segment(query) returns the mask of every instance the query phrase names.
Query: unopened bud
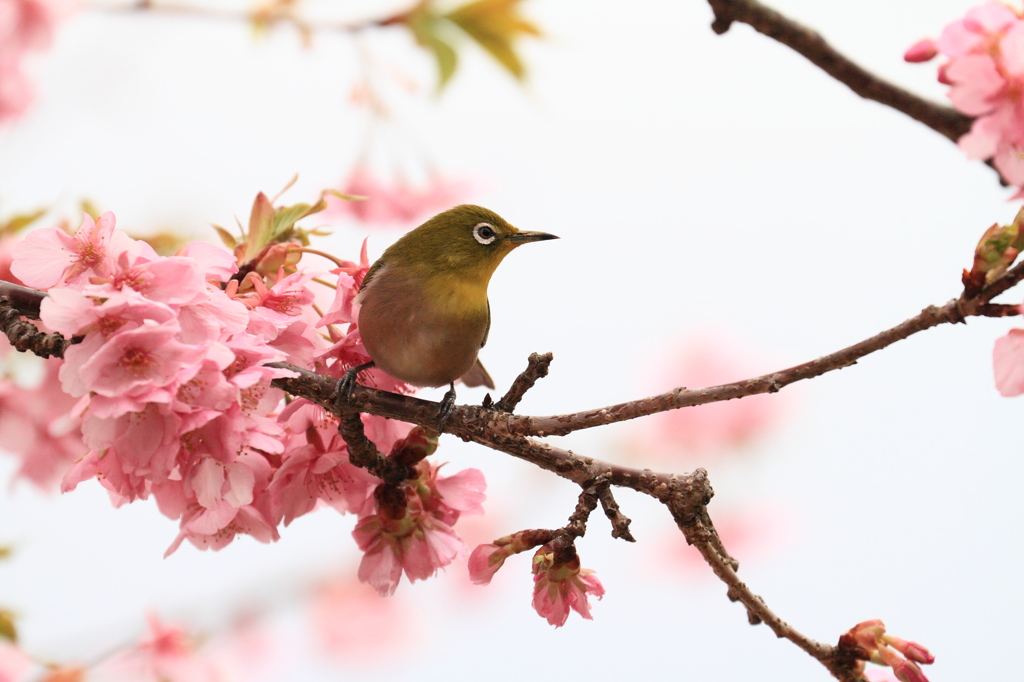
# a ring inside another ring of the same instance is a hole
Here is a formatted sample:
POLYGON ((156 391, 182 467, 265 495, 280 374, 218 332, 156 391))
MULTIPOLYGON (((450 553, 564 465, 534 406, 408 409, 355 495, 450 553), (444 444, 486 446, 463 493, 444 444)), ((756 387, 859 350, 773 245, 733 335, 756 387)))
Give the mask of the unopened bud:
POLYGON ((904 60, 911 63, 927 62, 936 56, 938 49, 934 40, 930 39, 922 39, 909 48, 904 55, 904 60))
POLYGON ((904 640, 900 638, 886 635, 883 640, 910 660, 920 663, 927 664, 932 664, 936 658, 924 647, 915 642, 904 640))

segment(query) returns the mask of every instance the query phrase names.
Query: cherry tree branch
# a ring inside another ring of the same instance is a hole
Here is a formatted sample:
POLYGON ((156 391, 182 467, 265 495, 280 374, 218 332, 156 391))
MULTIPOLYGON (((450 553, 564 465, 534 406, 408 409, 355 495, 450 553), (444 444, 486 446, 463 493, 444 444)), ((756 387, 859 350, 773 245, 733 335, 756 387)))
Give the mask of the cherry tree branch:
POLYGON ((631 419, 673 409, 729 400, 765 393, 777 392, 787 385, 850 366, 862 358, 919 332, 944 323, 962 323, 971 316, 994 317, 1020 315, 1017 306, 989 303, 992 299, 1024 279, 1024 263, 1020 263, 974 295, 965 294, 940 307, 930 305, 917 315, 894 327, 846 348, 799 365, 765 375, 717 386, 698 389, 678 388, 659 395, 586 411, 545 417, 510 415, 502 419, 502 424, 509 434, 529 436, 564 435, 574 431, 631 419))
POLYGON ((821 35, 755 0, 708 0, 715 16, 711 29, 718 34, 724 34, 735 21, 748 24, 758 32, 791 48, 863 98, 872 100, 901 112, 920 122, 955 142, 970 129, 973 119, 949 107, 924 99, 867 71, 827 43, 821 35))
MULTIPOLYGON (((459 437, 511 455, 570 480, 581 487, 580 500, 565 532, 582 536, 588 516, 600 503, 612 524, 612 536, 632 541, 626 519, 611 494, 611 486, 626 487, 648 495, 665 505, 688 542, 695 546, 727 589, 727 597, 744 605, 751 624, 765 623, 778 637, 787 639, 819 661, 840 682, 856 682, 859 657, 848 647, 827 645, 807 637, 782 620, 737 576, 738 562, 727 553, 706 509, 714 493, 704 469, 685 474, 661 473, 606 462, 578 454, 529 437, 573 431, 671 409, 777 391, 791 383, 855 364, 860 358, 937 324, 964 322, 970 316, 1005 316, 1020 313, 1012 307, 990 301, 1024 279, 1024 263, 1020 263, 977 291, 967 292, 941 307, 931 306, 899 325, 830 355, 775 373, 725 385, 696 390, 678 389, 658 396, 591 411, 551 417, 523 417, 496 409, 502 402, 513 408, 537 379, 546 374, 551 355, 532 355, 528 366, 504 398, 494 406, 455 406, 445 430, 459 437)), ((296 377, 275 379, 272 384, 296 396, 315 402, 339 417, 341 433, 352 450, 352 461, 396 482, 407 474, 403 463, 388 462, 365 437, 358 414, 364 412, 433 428, 439 404, 356 384, 348 401, 336 402, 337 379, 284 363, 273 364, 294 371, 296 377)), ((0 283, 0 321, 36 328, 20 317, 37 314, 45 293, 0 283), (24 312, 13 300, 25 306, 24 312)), ((57 335, 44 335, 36 329, 35 335, 56 337, 60 344, 69 343, 57 335)))

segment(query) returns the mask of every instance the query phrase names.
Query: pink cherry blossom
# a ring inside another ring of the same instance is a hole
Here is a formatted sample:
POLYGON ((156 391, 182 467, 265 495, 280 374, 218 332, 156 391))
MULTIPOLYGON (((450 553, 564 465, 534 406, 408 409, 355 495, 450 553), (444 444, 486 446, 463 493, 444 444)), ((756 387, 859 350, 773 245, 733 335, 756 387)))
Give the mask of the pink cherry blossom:
POLYGON ((331 305, 317 324, 318 327, 334 324, 355 323, 357 319, 357 308, 354 304, 354 300, 370 266, 367 254, 367 240, 364 240, 361 250, 359 263, 346 261, 333 272, 338 275, 334 299, 331 305))
POLYGON ((975 118, 970 132, 960 138, 958 145, 971 159, 992 159, 996 167, 1007 181, 1019 187, 1024 184, 1024 98, 1024 19, 1008 6, 999 2, 988 2, 967 12, 963 18, 947 26, 935 42, 921 41, 909 49, 904 57, 909 61, 926 61, 938 51, 949 59, 939 66, 939 80, 951 86, 948 95, 958 111, 975 118))
MULTIPOLYGON (((41 488, 47 488, 59 480, 66 468, 86 451, 82 441, 80 418, 71 415, 77 400, 62 390, 58 377, 61 361, 57 359, 44 360, 45 367, 41 381, 36 386, 23 386, 11 380, 0 381, 0 441, 5 449, 21 460, 18 476, 29 480, 41 488)), ((7 345, 6 339, 1 339, 0 344, 7 345)))
MULTIPOLYGON (((449 526, 424 509, 423 500, 412 487, 404 484, 396 487, 400 500, 396 501, 377 495, 376 512, 362 517, 352 533, 364 555, 358 571, 359 580, 370 584, 382 597, 393 594, 403 572, 413 582, 431 577, 439 570, 465 554, 465 545, 449 526)), ((386 490, 386 486, 380 486, 377 491, 386 490)))
POLYGON ((381 482, 363 469, 356 467, 349 462, 347 447, 338 433, 336 420, 327 418, 322 408, 305 401, 293 401, 291 408, 281 413, 289 437, 281 465, 274 473, 270 486, 277 518, 287 526, 296 518, 312 510, 318 502, 325 502, 340 512, 369 513, 373 489, 381 482))
POLYGON ((72 236, 57 228, 38 229, 31 232, 13 250, 14 260, 11 271, 27 286, 46 290, 58 284, 83 284, 91 277, 105 277, 112 274, 119 255, 132 247, 132 240, 122 232, 115 229, 115 218, 113 213, 107 212, 102 215, 97 223, 89 214, 83 214, 83 223, 72 236))
MULTIPOLYGON (((41 435, 28 427, 56 413, 29 399, 0 413, 0 430, 19 451, 36 452, 41 444, 57 453, 47 475, 62 478, 64 492, 95 477, 117 505, 152 497, 163 514, 179 521, 180 531, 167 553, 173 552, 186 540, 200 549, 221 549, 242 533, 266 543, 278 539, 278 527, 324 504, 361 517, 356 536, 365 552, 361 575, 380 591, 391 592, 403 572, 412 580, 425 579, 463 553, 465 546, 451 528, 462 513, 480 513, 485 482, 476 469, 441 477, 436 466, 421 461, 412 480, 400 486, 408 495, 400 504, 377 504, 373 492, 385 488, 377 478, 351 464, 335 418, 303 399, 284 405, 284 393, 271 382, 296 373, 267 365, 283 361, 339 376, 354 363, 365 362, 366 355, 353 322, 347 331, 331 328, 329 341, 317 330, 311 272, 248 273, 243 294, 231 255, 208 246, 189 245, 168 259, 116 229, 114 215, 107 213, 96 222, 87 216, 74 236, 59 230, 36 230, 14 249, 11 269, 30 285, 49 288, 40 313, 45 324, 66 335, 82 337, 53 366, 65 395, 50 406, 68 417, 52 421, 41 435), (34 412, 14 422, 29 407, 34 412)), ((423 456, 432 452, 437 443, 412 432, 409 424, 363 414, 364 431, 384 452, 421 445, 423 456)), ((361 380, 405 393, 414 390, 378 372, 369 372, 361 380)), ((348 266, 353 290, 368 269, 365 247, 359 264, 348 266)), ((0 392, 0 402, 18 399, 17 391, 0 392)), ((279 249, 293 269, 294 248, 279 249)))
POLYGON ((1001 395, 1009 397, 1024 394, 1024 329, 1011 329, 1007 335, 997 340, 993 350, 993 365, 996 387, 1001 395))
POLYGON ((496 543, 478 545, 471 554, 468 561, 468 567, 471 580, 474 584, 481 585, 489 584, 498 570, 503 566, 505 560, 512 552, 508 545, 501 546, 496 543))
POLYGON ((341 191, 346 194, 365 197, 362 201, 348 201, 327 195, 330 206, 327 213, 342 216, 350 216, 363 223, 376 225, 407 224, 463 202, 469 187, 468 183, 435 177, 418 186, 402 181, 384 181, 365 168, 358 168, 348 180, 342 184, 341 191))
POLYGON ((535 610, 553 626, 560 627, 567 621, 570 610, 574 610, 586 619, 592 619, 589 604, 589 595, 601 599, 606 591, 592 570, 580 568, 579 558, 575 555, 570 561, 561 561, 556 558, 555 552, 546 545, 536 552, 533 562, 534 590, 532 604, 535 610))

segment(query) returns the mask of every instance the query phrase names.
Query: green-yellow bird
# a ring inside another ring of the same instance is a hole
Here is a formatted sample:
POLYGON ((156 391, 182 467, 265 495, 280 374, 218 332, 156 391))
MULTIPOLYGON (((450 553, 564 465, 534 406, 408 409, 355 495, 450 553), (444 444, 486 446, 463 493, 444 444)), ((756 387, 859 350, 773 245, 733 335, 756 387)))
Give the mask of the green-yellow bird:
POLYGON ((555 239, 556 235, 518 230, 495 213, 476 205, 460 205, 437 215, 400 238, 370 267, 355 300, 361 304, 357 325, 371 362, 348 370, 339 384, 338 397, 348 399, 359 372, 374 365, 397 379, 421 387, 451 386, 443 399, 438 428, 442 427, 455 403, 454 382, 459 378, 468 386, 484 385, 493 389, 495 385, 477 357, 479 350, 486 342, 490 325, 490 306, 486 291, 491 276, 504 257, 517 247, 528 242, 555 239))

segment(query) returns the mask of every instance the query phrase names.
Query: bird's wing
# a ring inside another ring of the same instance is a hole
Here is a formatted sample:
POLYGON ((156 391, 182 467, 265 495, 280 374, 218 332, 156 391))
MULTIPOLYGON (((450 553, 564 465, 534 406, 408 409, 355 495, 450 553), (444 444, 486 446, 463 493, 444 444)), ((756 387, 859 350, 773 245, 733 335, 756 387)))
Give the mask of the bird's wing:
POLYGON ((493 390, 495 387, 493 380, 478 358, 473 367, 464 375, 460 378, 463 384, 469 387, 485 386, 493 390))
POLYGON ((371 266, 364 277, 359 289, 359 293, 363 291, 374 275, 380 271, 384 264, 383 258, 380 258, 371 266))
POLYGON ((480 345, 481 348, 485 346, 488 338, 491 321, 491 312, 489 298, 487 301, 487 317, 482 339, 480 345))

